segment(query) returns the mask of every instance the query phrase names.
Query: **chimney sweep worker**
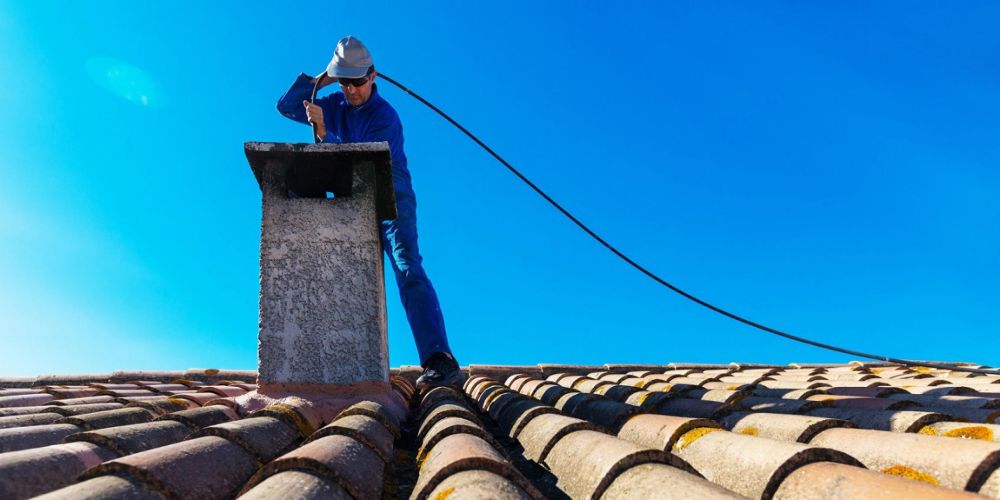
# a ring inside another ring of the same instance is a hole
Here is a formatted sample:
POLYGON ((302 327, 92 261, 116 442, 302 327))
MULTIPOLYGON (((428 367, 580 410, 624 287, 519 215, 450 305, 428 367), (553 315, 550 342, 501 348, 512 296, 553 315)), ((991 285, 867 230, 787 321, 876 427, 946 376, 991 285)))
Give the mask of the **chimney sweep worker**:
POLYGON ((321 86, 338 81, 341 91, 309 102, 316 80, 302 73, 278 102, 277 109, 284 116, 301 123, 313 125, 321 142, 331 143, 387 141, 389 145, 398 217, 394 220, 381 222, 381 242, 395 275, 401 299, 419 354, 423 372, 417 380, 417 387, 459 385, 465 378, 449 347, 443 317, 435 290, 423 268, 417 240, 416 199, 403 147, 404 143, 402 126, 397 113, 391 105, 379 95, 375 81, 377 76, 371 55, 362 42, 351 35, 339 40, 321 86))

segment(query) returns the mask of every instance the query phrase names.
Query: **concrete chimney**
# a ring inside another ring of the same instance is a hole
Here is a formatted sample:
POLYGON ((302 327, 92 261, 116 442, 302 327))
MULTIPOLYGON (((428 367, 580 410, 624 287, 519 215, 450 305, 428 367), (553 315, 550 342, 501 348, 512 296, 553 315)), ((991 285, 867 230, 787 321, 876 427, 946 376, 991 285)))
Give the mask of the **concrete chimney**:
POLYGON ((328 384, 347 385, 368 382, 388 383, 389 368, 382 251, 380 241, 379 221, 396 218, 388 143, 333 144, 296 144, 247 142, 244 150, 262 191, 263 207, 260 247, 260 270, 258 384, 262 387, 299 390, 328 384))

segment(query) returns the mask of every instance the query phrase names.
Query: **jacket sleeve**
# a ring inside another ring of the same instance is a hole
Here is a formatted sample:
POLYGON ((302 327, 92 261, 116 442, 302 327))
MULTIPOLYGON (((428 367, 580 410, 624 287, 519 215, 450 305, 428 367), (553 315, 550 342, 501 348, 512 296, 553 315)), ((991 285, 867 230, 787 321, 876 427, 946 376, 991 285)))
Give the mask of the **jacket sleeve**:
POLYGON ((393 165, 401 165, 405 163, 401 155, 403 144, 402 125, 397 116, 393 115, 384 116, 377 120, 373 121, 361 140, 364 142, 388 142, 390 147, 390 154, 393 165))
POLYGON ((338 144, 342 143, 342 139, 338 135, 334 133, 330 127, 327 127, 327 132, 322 141, 323 143, 327 143, 338 144))
POLYGON ((398 139, 401 134, 401 124, 397 121, 382 119, 374 121, 366 132, 363 138, 364 142, 380 142, 385 141, 392 144, 398 139))
MULTIPOLYGON (((302 72, 292 85, 278 101, 277 109, 283 116, 303 124, 310 125, 306 113, 305 108, 302 103, 311 97, 313 86, 313 79, 302 72)), ((327 120, 327 133, 322 142, 331 143, 338 143, 343 142, 333 129, 331 121, 327 120)), ((316 98, 315 103, 321 107, 327 117, 332 116, 330 108, 333 104, 330 96, 316 98)))
MULTIPOLYGON (((303 73, 300 74, 292 85, 278 101, 277 105, 277 109, 283 116, 303 124, 309 124, 304 107, 302 102, 308 100, 311 96, 313 86, 311 77, 303 73)), ((319 104, 320 99, 317 99, 317 104, 319 104)))

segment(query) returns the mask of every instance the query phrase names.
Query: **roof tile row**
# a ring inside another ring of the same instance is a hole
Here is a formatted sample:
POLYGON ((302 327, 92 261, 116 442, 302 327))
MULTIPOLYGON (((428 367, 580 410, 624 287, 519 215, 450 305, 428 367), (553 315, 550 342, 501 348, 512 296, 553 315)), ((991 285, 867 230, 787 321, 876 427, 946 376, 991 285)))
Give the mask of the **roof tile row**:
POLYGON ((255 396, 252 377, 223 379, 202 369, 131 377, 45 376, 45 386, 0 389, 0 498, 21 498, 46 493, 47 499, 128 496, 150 498, 285 498, 343 498, 393 496, 401 468, 412 467, 414 482, 397 485, 417 498, 540 498, 543 494, 576 498, 737 498, 866 497, 888 494, 910 497, 959 498, 974 492, 1000 498, 1000 424, 1000 377, 871 364, 784 367, 752 365, 675 365, 642 365, 491 367, 473 366, 464 392, 441 388, 418 396, 411 383, 420 370, 414 366, 393 370, 390 386, 413 403, 415 419, 404 425, 406 415, 370 400, 335 413, 294 396, 275 401, 255 396))
MULTIPOLYGON (((618 408, 605 405, 587 414, 603 422, 596 424, 577 417, 565 416, 555 412, 534 410, 538 404, 517 404, 521 401, 531 401, 525 396, 490 379, 473 376, 465 385, 466 391, 494 421, 523 447, 525 457, 546 467, 556 475, 559 488, 572 498, 625 498, 640 494, 653 498, 664 498, 663 481, 670 481, 670 493, 709 498, 737 498, 733 494, 702 479, 687 463, 670 453, 639 445, 596 430, 602 426, 617 425, 618 408)), ((558 400, 566 408, 582 410, 596 399, 580 398, 572 402, 565 396, 589 396, 583 393, 568 393, 558 400)), ((530 390, 523 382, 517 385, 523 390, 530 390)), ((507 380, 514 384, 519 381, 513 377, 507 380)), ((545 390, 544 385, 534 390, 545 390)), ((619 405, 623 403, 605 401, 619 405)))
POLYGON ((417 481, 411 498, 422 500, 428 498, 442 498, 449 495, 462 484, 474 484, 476 489, 484 489, 496 491, 494 498, 544 498, 534 485, 525 478, 510 462, 493 436, 483 429, 478 420, 468 408, 465 397, 455 389, 440 387, 427 392, 421 399, 418 409, 418 417, 420 448, 416 455, 419 471, 417 481), (457 477, 460 473, 472 471, 485 472, 490 474, 468 475, 457 477))
MULTIPOLYGON (((522 436, 545 444, 523 443, 525 457, 546 464, 553 442, 575 431, 600 428, 648 445, 660 444, 696 465, 701 464, 710 479, 738 493, 766 498, 776 495, 782 483, 798 469, 819 461, 825 465, 809 470, 825 470, 843 477, 859 475, 842 469, 865 465, 879 472, 924 480, 949 487, 992 494, 998 467, 991 450, 999 449, 984 440, 994 439, 989 427, 953 432, 952 436, 973 436, 981 440, 973 446, 982 450, 978 456, 971 448, 946 452, 945 448, 960 447, 966 442, 959 439, 942 447, 936 463, 945 463, 962 481, 938 479, 930 465, 910 460, 912 467, 899 463, 879 468, 877 461, 858 460, 841 442, 817 441, 818 437, 836 431, 859 432, 873 439, 901 444, 897 437, 929 428, 924 433, 938 435, 933 425, 955 425, 954 429, 970 429, 968 424, 946 421, 967 406, 990 406, 997 403, 985 392, 974 405, 967 399, 913 398, 909 400, 896 398, 909 392, 900 386, 866 388, 831 386, 824 401, 785 400, 802 403, 786 410, 789 414, 757 413, 775 408, 775 403, 740 397, 757 389, 753 386, 704 390, 691 389, 718 377, 717 373, 698 378, 693 372, 652 374, 646 373, 618 374, 578 371, 549 374, 544 381, 529 374, 511 374, 504 386, 481 378, 470 380, 469 395, 479 401, 488 415, 499 422, 503 414, 490 406, 514 407, 504 389, 528 398, 521 406, 535 408, 532 404, 550 404, 562 413, 581 417, 590 424, 569 417, 537 410, 532 421, 523 426, 522 436), (947 408, 952 415, 889 409, 906 400, 908 408, 925 403, 958 402, 947 408), (719 432, 716 423, 694 427, 679 435, 673 430, 691 421, 691 416, 719 419, 737 433, 719 432), (710 414, 690 416, 693 401, 731 405, 729 410, 717 408, 699 410, 710 414), (645 423, 668 417, 648 412, 688 417, 640 431, 645 423), (963 453, 974 471, 963 470, 964 465, 948 458, 954 453, 963 453), (725 398, 700 399, 711 391, 728 391, 725 398), (898 433, 849 429, 857 425, 874 429, 894 430, 898 433), (794 412, 835 412, 820 416, 798 415, 794 412), (678 389, 662 379, 680 380, 685 384, 678 389), (824 408, 832 399, 846 407, 824 408), (618 410, 622 396, 631 410, 618 410), (641 387, 659 391, 619 389, 615 387, 641 387), (676 444, 691 435, 697 437, 689 443, 676 444), (615 410, 627 415, 620 421, 615 419, 615 410), (579 427, 569 432, 559 430, 572 424, 579 427), (748 461, 748 456, 761 458, 759 462, 748 461), (742 466, 727 470, 730 463, 742 466), (841 419, 848 416, 856 422, 841 419)), ((840 379, 877 378, 874 374, 841 374, 840 379)), ((790 490, 805 487, 796 480, 789 480, 790 490)), ((740 381, 731 376, 726 382, 760 382, 760 378, 740 381)), ((862 474, 868 481, 892 478, 862 474)), ((987 420, 996 417, 983 412, 972 415, 987 420)), ((926 450, 937 450, 929 441, 918 446, 926 450)), ((769 389, 787 389, 780 380, 769 389)), ((899 455, 897 462, 907 462, 907 457, 899 455)))
POLYGON ((145 384, 158 384, 181 380, 188 381, 191 385, 209 383, 213 383, 220 380, 254 383, 257 377, 257 372, 252 370, 234 370, 202 369, 194 368, 189 370, 167 371, 117 371, 110 373, 86 374, 59 374, 43 375, 36 377, 0 377, 0 388, 26 388, 42 386, 54 386, 95 383, 108 384, 116 384, 120 383, 131 384, 138 382, 145 384))
MULTIPOLYGON (((251 497, 261 497, 269 486, 256 490, 254 485, 296 482, 302 472, 284 475, 288 466, 305 460, 316 465, 310 470, 318 485, 313 490, 320 495, 339 487, 345 494, 378 495, 382 487, 381 479, 373 480, 368 467, 358 467, 357 458, 368 452, 381 465, 392 456, 393 441, 399 434, 399 423, 395 415, 375 403, 363 403, 345 410, 333 423, 312 434, 305 446, 295 447, 307 436, 302 433, 306 419, 294 405, 266 408, 243 418, 219 396, 238 396, 255 387, 248 384, 224 384, 200 387, 198 392, 168 395, 187 384, 156 388, 160 391, 151 397, 133 395, 131 387, 95 384, 94 391, 116 391, 112 403, 93 404, 77 397, 60 399, 61 405, 3 407, 21 414, 2 417, 13 425, 0 431, 0 498, 24 498, 48 492, 49 498, 73 498, 124 495, 165 498, 229 498, 242 488, 251 497), (342 456, 331 458, 329 466, 309 452, 326 453, 331 441, 343 441, 342 456), (110 409, 96 407, 113 404, 110 409)), ((90 392, 76 388, 69 391, 47 391, 48 396, 77 396, 90 392)), ((395 384, 412 394, 413 388, 403 379, 395 384)), ((284 497, 287 489, 277 488, 270 498, 284 497)))

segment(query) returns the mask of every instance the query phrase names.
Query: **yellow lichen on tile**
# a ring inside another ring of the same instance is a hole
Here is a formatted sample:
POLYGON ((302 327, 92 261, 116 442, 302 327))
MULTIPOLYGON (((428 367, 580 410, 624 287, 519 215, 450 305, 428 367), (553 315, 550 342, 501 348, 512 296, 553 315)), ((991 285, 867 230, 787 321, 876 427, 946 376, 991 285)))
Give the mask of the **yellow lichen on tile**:
POLYGON ((731 404, 736 404, 750 396, 749 394, 741 393, 737 392, 731 396, 727 399, 726 403, 731 404))
POLYGON ((638 404, 639 406, 643 405, 648 398, 652 393, 650 392, 645 392, 647 393, 641 395, 638 400, 638 404))
POLYGON ((936 429, 932 426, 925 426, 917 432, 920 434, 928 435, 932 436, 936 436, 938 434, 937 433, 936 429))
POLYGON ((444 500, 448 498, 455 490, 455 488, 453 487, 449 487, 444 490, 434 497, 434 500, 444 500))
POLYGON ((494 399, 498 397, 502 394, 508 392, 502 389, 499 389, 490 394, 483 403, 483 408, 489 408, 494 399))
POLYGON ((943 435, 949 437, 956 437, 979 440, 992 441, 993 439, 993 433, 991 429, 983 426, 967 426, 953 429, 944 433, 943 435))
POLYGON ((290 419, 302 435, 307 436, 311 435, 315 430, 311 424, 297 411, 292 407, 288 405, 279 403, 266 407, 267 409, 284 415, 290 419))
POLYGON ((169 397, 168 396, 167 401, 175 404, 179 404, 187 406, 188 405, 192 404, 192 401, 187 399, 176 397, 169 397))
POLYGON ((708 433, 719 431, 723 429, 708 427, 698 427, 687 432, 682 435, 673 446, 673 451, 678 451, 688 446, 708 433))
POLYGON ((897 464, 882 470, 881 472, 885 474, 899 476, 915 480, 927 482, 936 485, 940 484, 938 480, 931 475, 903 465, 897 464))
POLYGON ((728 390, 738 390, 739 386, 735 385, 729 385, 725 387, 728 390))
POLYGON ((754 436, 758 436, 759 432, 757 428, 753 427, 748 427, 738 432, 738 433, 754 436))
POLYGON ((663 386, 660 390, 660 392, 670 392, 673 386, 674 385, 668 384, 664 384, 664 388, 663 386))

